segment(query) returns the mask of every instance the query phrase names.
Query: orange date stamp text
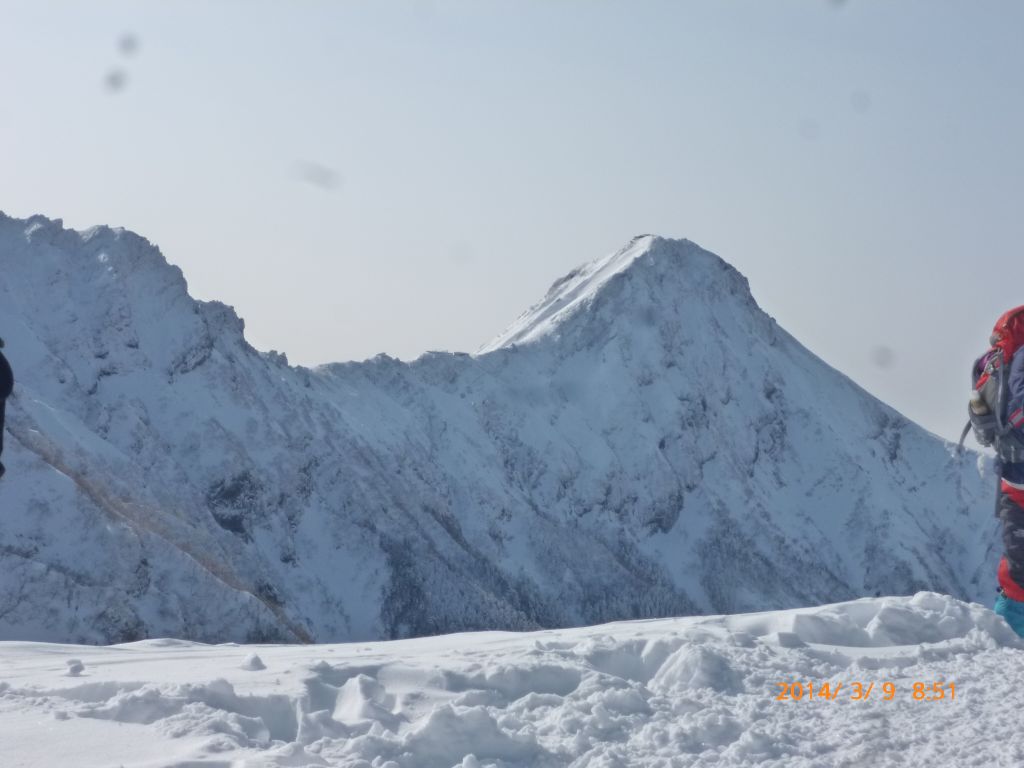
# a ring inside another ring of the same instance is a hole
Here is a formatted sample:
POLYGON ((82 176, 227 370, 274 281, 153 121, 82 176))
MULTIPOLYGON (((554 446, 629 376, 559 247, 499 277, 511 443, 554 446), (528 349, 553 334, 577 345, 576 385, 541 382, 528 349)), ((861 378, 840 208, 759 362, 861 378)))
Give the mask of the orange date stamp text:
POLYGON ((827 681, 818 683, 810 682, 778 682, 779 693, 774 697, 778 701, 836 701, 844 698, 853 701, 866 701, 870 699, 880 699, 884 701, 892 701, 899 696, 917 701, 953 701, 956 697, 956 688, 954 682, 918 682, 897 684, 891 681, 877 682, 835 682, 827 681))

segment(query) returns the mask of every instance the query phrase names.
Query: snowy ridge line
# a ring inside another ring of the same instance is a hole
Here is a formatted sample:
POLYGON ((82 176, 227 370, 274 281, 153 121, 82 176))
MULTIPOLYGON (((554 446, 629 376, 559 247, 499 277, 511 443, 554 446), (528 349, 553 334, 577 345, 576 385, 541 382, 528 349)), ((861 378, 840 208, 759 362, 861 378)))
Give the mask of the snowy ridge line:
POLYGON ((756 305, 746 279, 720 258, 689 241, 644 237, 565 276, 518 328, 525 336, 485 356, 433 352, 408 363, 384 357, 311 369, 289 367, 283 355, 256 352, 245 339, 243 322, 228 306, 192 299, 183 274, 150 243, 128 232, 100 229, 78 234, 39 217, 23 221, 0 217, 0 326, 19 381, 13 416, 24 443, 11 439, 0 501, 0 606, 19 606, 0 619, 0 637, 117 644, 154 636, 237 642, 293 641, 284 613, 319 641, 390 639, 459 631, 590 625, 616 620, 795 607, 863 596, 932 590, 983 602, 994 567, 990 485, 968 462, 951 463, 946 445, 878 401, 804 348, 756 305), (39 452, 68 469, 71 482, 38 458, 39 452), (18 559, 15 552, 31 552, 36 564, 18 559))
POLYGON ((144 504, 116 498, 110 489, 91 479, 88 472, 75 469, 61 458, 61 450, 45 437, 38 425, 26 427, 23 422, 31 422, 31 418, 22 411, 16 411, 20 416, 7 423, 9 434, 21 445, 51 467, 65 476, 99 508, 116 520, 124 524, 138 537, 140 530, 159 538, 229 589, 248 595, 263 605, 299 643, 309 644, 315 641, 304 628, 291 620, 280 605, 259 594, 258 590, 250 586, 218 560, 205 555, 198 549, 190 545, 187 538, 176 536, 172 528, 162 523, 160 514, 150 510, 150 514, 144 515, 134 511, 146 509, 144 504))
POLYGON ((476 354, 481 355, 503 348, 531 342, 555 331, 559 323, 581 309, 583 305, 592 300, 604 283, 630 266, 635 259, 644 254, 651 245, 659 239, 652 235, 636 235, 620 249, 602 258, 574 269, 554 283, 542 300, 523 312, 511 325, 492 340, 479 348, 476 354))

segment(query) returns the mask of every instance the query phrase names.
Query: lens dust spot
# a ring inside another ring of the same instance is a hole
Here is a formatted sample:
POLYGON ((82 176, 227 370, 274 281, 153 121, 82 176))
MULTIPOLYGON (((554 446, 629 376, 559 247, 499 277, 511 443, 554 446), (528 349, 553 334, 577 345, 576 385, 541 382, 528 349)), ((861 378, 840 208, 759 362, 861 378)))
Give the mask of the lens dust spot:
POLYGON ((329 191, 337 189, 341 184, 341 175, 334 169, 322 164, 313 162, 305 162, 298 165, 298 176, 304 182, 324 190, 329 191))
POLYGON ((870 110, 872 103, 870 95, 865 90, 855 90, 851 95, 850 99, 851 105, 856 112, 863 114, 870 110))
POLYGON ((136 35, 125 33, 118 40, 117 46, 120 53, 127 57, 133 56, 138 52, 139 46, 139 41, 136 35))
POLYGON ((883 345, 876 345, 871 352, 871 358, 873 363, 880 368, 885 369, 891 368, 895 362, 895 353, 890 347, 883 345))
POLYGON ((127 75, 126 71, 120 68, 115 68, 108 72, 104 79, 104 84, 108 91, 115 93, 122 91, 127 86, 127 75))
POLYGON ((821 130, 819 123, 815 120, 808 118, 800 121, 798 128, 799 133, 802 138, 807 141, 815 141, 820 138, 821 130))

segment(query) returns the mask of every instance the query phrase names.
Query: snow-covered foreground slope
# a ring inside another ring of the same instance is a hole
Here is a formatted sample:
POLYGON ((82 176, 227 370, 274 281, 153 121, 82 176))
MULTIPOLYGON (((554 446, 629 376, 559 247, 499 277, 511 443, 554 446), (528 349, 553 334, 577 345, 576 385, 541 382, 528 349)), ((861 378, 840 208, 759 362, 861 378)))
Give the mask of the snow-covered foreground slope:
POLYGON ((477 629, 519 629, 590 624, 619 619, 780 608, 929 589, 968 599, 989 599, 998 541, 991 511, 991 479, 980 476, 973 457, 955 458, 949 446, 900 416, 808 352, 756 306, 745 279, 724 261, 690 242, 646 236, 558 281, 545 299, 478 355, 431 353, 409 364, 384 357, 308 370, 255 350, 244 339, 242 322, 228 306, 192 300, 182 274, 141 236, 104 227, 78 233, 42 217, 20 220, 0 216, 0 329, 19 384, 8 406, 7 475, 0 484, 0 638, 116 643, 160 635, 210 641, 362 640, 477 629))
POLYGON ((489 632, 398 641, 317 646, 211 646, 161 639, 105 648, 0 642, 0 752, 6 768, 72 765, 78 768, 335 766, 353 768, 549 767, 766 766, 838 768, 842 766, 1020 766, 1024 760, 1024 739, 1016 737, 1024 696, 1024 644, 990 610, 929 592, 910 597, 870 598, 818 608, 704 618, 651 620, 521 634, 489 632), (805 686, 802 700, 777 700, 782 682, 805 686), (924 683, 931 698, 940 683, 943 700, 915 700, 915 683, 924 683))

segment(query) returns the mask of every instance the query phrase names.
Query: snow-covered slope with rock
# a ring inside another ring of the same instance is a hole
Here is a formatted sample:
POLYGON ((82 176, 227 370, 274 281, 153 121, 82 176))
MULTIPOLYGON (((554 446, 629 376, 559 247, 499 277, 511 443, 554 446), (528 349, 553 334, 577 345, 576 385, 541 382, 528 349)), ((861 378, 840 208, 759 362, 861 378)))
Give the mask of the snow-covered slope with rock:
POLYGON ((73 765, 77 768, 295 767, 382 768, 682 768, 686 766, 820 768, 826 766, 1020 766, 1022 757, 1019 721, 1024 644, 992 611, 929 592, 910 597, 870 598, 816 608, 742 615, 641 621, 521 634, 488 632, 400 641, 317 646, 210 646, 161 639, 103 648, 0 641, 0 720, 5 765, 32 768, 73 765))
POLYGON ((0 216, 0 329, 19 383, 8 405, 7 475, 0 484, 0 638, 111 643, 161 635, 220 641, 373 639, 485 628, 528 629, 634 618, 780 608, 927 589, 988 601, 997 547, 989 478, 980 475, 976 464, 873 398, 806 350, 756 306, 745 279, 721 259, 690 242, 646 236, 555 283, 547 297, 477 355, 431 353, 410 364, 384 357, 309 370, 290 366, 282 354, 257 352, 243 338, 243 323, 228 306, 192 300, 181 272, 137 234, 103 227, 77 233, 43 217, 20 220, 0 216))

